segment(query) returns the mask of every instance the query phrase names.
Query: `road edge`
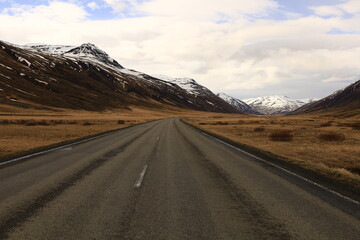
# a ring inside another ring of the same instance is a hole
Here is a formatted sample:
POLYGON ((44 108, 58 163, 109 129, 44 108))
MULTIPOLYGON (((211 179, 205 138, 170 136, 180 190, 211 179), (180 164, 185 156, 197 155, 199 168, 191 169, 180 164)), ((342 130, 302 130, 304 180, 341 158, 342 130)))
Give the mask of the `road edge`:
POLYGON ((17 164, 24 161, 28 160, 33 157, 43 155, 55 151, 68 147, 76 145, 90 141, 99 138, 104 137, 113 133, 126 129, 144 124, 156 121, 163 120, 161 119, 153 120, 136 124, 131 125, 121 128, 119 128, 95 134, 89 135, 82 137, 53 144, 35 148, 25 151, 14 154, 4 156, 0 158, 0 169, 12 165, 17 164))
POLYGON ((264 159, 269 162, 296 174, 313 182, 320 185, 324 186, 329 189, 357 201, 360 201, 360 188, 339 180, 322 174, 313 170, 308 169, 294 163, 287 161, 286 162, 286 158, 280 156, 263 150, 255 147, 238 142, 218 134, 209 131, 198 127, 190 123, 185 121, 184 119, 179 119, 184 123, 202 133, 204 133, 214 138, 224 142, 249 154, 264 159))

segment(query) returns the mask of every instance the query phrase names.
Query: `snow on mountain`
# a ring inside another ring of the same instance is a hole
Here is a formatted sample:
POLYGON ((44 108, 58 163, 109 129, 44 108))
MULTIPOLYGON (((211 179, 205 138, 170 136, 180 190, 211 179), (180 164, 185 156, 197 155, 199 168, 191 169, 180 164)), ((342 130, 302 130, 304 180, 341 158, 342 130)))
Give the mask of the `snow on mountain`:
POLYGON ((218 97, 209 90, 191 79, 169 79, 163 80, 138 71, 124 68, 104 51, 89 43, 76 47, 71 46, 36 44, 21 46, 10 44, 0 41, 0 67, 1 89, 0 100, 13 105, 10 99, 17 99, 18 103, 23 101, 55 107, 94 110, 100 110, 117 107, 126 108, 131 105, 152 107, 165 106, 178 107, 203 111, 238 113, 240 112, 218 97), (50 91, 52 94, 44 94, 44 91, 50 91))
POLYGON ((62 45, 55 45, 37 44, 26 44, 28 45, 24 45, 23 47, 36 50, 40 52, 44 52, 52 54, 64 54, 64 53, 69 51, 72 49, 76 48, 76 46, 62 45))
POLYGON ((196 96, 201 95, 213 94, 209 89, 203 86, 198 83, 193 79, 189 78, 173 78, 163 75, 151 75, 154 77, 168 82, 173 83, 177 85, 188 92, 188 93, 196 95, 196 96))
POLYGON ((81 46, 74 48, 64 53, 65 56, 70 57, 86 59, 93 61, 97 61, 106 65, 121 69, 123 68, 117 61, 112 58, 105 52, 98 48, 93 44, 89 43, 85 43, 87 44, 82 44, 81 46))
POLYGON ((59 55, 75 59, 88 60, 92 62, 111 67, 119 69, 124 69, 117 61, 112 58, 105 52, 100 49, 93 44, 87 43, 77 47, 62 45, 47 45, 35 44, 25 45, 24 47, 39 51, 44 52, 51 54, 59 55))
POLYGON ((173 78, 163 75, 152 75, 152 77, 165 81, 169 83, 174 84, 181 88, 187 92, 191 98, 187 99, 189 101, 194 103, 198 103, 203 102, 210 105, 215 108, 217 106, 221 106, 225 109, 227 109, 231 112, 244 112, 242 111, 221 98, 210 90, 202 85, 198 83, 193 79, 189 78, 173 78))
POLYGON ((315 99, 300 99, 302 100, 291 99, 285 96, 280 96, 276 95, 274 96, 270 96, 254 98, 244 99, 242 101, 249 105, 251 108, 263 114, 268 115, 282 114, 291 112, 314 100, 315 99))
POLYGON ((260 114, 260 113, 251 108, 249 105, 244 102, 240 100, 230 96, 224 93, 220 93, 216 95, 221 98, 228 103, 237 109, 245 113, 254 114, 260 114))

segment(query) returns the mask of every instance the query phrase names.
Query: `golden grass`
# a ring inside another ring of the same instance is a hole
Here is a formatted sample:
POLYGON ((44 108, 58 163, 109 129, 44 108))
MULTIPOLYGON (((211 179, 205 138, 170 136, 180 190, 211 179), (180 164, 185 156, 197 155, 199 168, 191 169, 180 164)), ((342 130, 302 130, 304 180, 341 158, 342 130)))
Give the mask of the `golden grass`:
POLYGON ((0 104, 0 157, 3 157, 16 154, 33 149, 71 140, 112 130, 126 127, 132 125, 159 119, 174 117, 185 116, 185 117, 202 115, 204 113, 176 108, 161 108, 161 106, 157 109, 133 107, 129 110, 124 109, 99 112, 79 111, 53 108, 49 110, 45 110, 23 109, 11 106, 0 104))
POLYGON ((295 116, 283 116, 265 117, 238 115, 218 115, 216 116, 209 116, 186 118, 188 122, 199 127, 237 142, 248 145, 279 156, 302 167, 315 170, 325 175, 348 181, 360 186, 360 132, 357 127, 360 121, 359 117, 340 119, 313 115, 295 116), (274 133, 289 132, 292 136, 291 141, 273 141, 270 135, 274 133))
POLYGON ((255 147, 264 151, 270 152, 300 166, 317 171, 322 174, 355 184, 360 187, 360 118, 338 118, 315 115, 263 117, 235 114, 227 114, 200 112, 176 108, 170 109, 149 109, 133 107, 129 110, 117 110, 102 112, 72 111, 61 109, 54 111, 23 109, 0 105, 0 157, 15 154, 35 148, 75 139, 143 122, 170 117, 183 117, 190 123, 199 127, 237 142, 255 147), (269 137, 273 132, 290 132, 292 137, 291 141, 272 141, 269 137), (343 136, 340 141, 324 141, 320 136, 328 133, 343 136))
POLYGON ((16 154, 22 152, 36 148, 71 140, 111 130, 118 129, 143 122, 164 118, 174 115, 174 111, 158 111, 156 112, 146 109, 133 108, 131 111, 127 110, 119 110, 103 112, 99 113, 95 112, 63 110, 58 112, 50 111, 44 111, 24 109, 25 110, 14 109, 14 111, 0 111, 0 157, 16 154))

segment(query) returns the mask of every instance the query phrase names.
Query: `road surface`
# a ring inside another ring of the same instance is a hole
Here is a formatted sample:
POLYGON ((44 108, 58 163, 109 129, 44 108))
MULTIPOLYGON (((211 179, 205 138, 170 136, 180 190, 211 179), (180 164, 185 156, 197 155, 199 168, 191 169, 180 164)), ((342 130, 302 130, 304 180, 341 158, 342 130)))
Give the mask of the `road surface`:
POLYGON ((44 154, 0 169, 0 239, 49 239, 53 240, 60 239, 157 239, 312 239, 316 240, 329 239, 360 240, 359 204, 304 180, 212 138, 183 123, 179 119, 173 118, 137 125, 97 139, 44 154))

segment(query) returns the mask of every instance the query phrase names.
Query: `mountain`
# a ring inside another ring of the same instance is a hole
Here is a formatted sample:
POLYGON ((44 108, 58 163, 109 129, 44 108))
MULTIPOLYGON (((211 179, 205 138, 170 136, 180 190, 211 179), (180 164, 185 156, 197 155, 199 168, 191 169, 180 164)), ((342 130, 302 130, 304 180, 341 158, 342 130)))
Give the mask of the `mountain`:
POLYGON ((153 77, 163 80, 172 84, 175 84, 184 90, 192 96, 192 98, 188 99, 191 102, 197 102, 202 101, 207 103, 211 105, 215 108, 216 106, 220 106, 224 109, 228 109, 230 105, 230 107, 229 112, 232 109, 239 111, 238 109, 231 105, 215 94, 207 88, 202 85, 198 83, 193 79, 189 78, 173 78, 163 75, 153 75, 153 77))
POLYGON ((68 58, 79 59, 86 61, 87 60, 92 62, 96 62, 99 64, 103 64, 108 67, 112 67, 120 69, 124 68, 116 61, 112 58, 105 52, 98 48, 93 44, 89 43, 85 43, 78 47, 72 46, 51 45, 37 44, 33 44, 25 45, 25 48, 37 50, 38 52, 42 52, 50 54, 60 55, 68 58))
POLYGON ((314 102, 309 103, 298 109, 293 113, 329 113, 333 115, 340 116, 351 116, 360 115, 360 80, 345 88, 337 91, 329 96, 314 102))
POLYGON ((260 115, 261 113, 258 112, 253 109, 249 105, 244 102, 240 100, 230 96, 224 93, 220 93, 216 95, 221 98, 228 103, 240 111, 245 113, 252 114, 256 114, 260 115))
POLYGON ((115 108, 128 108, 132 106, 159 108, 179 107, 196 110, 234 113, 239 111, 221 100, 214 99, 211 95, 199 97, 174 83, 155 78, 146 74, 125 68, 103 51, 92 44, 84 44, 78 47, 69 46, 34 45, 18 46, 0 41, 0 103, 22 107, 40 108, 47 107, 79 109, 98 111, 115 108))
POLYGON ((276 96, 270 96, 254 98, 244 99, 242 101, 249 105, 252 109, 263 114, 268 115, 284 114, 289 113, 312 101, 313 101, 313 99, 309 99, 297 100, 291 99, 285 96, 280 96, 274 95, 276 96))

